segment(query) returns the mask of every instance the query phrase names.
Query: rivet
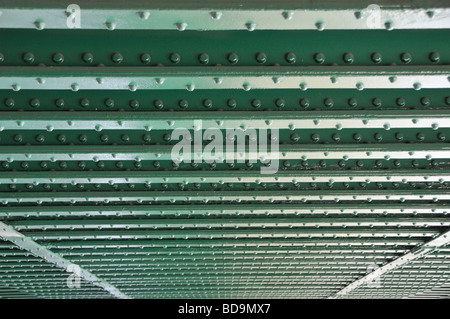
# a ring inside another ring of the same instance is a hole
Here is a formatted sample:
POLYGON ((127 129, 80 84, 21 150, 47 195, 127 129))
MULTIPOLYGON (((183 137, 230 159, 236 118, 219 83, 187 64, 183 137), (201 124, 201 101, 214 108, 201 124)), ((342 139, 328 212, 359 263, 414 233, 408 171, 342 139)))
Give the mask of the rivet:
POLYGON ((239 61, 239 58, 237 54, 233 53, 229 53, 227 58, 230 63, 235 64, 239 61))
POLYGON ((243 86, 243 88, 245 91, 249 91, 251 89, 251 85, 248 83, 244 83, 243 86))
POLYGON ((311 136, 311 140, 315 142, 318 142, 320 139, 320 135, 316 133, 313 133, 311 136))
POLYGON ((36 134, 35 140, 40 143, 42 143, 46 140, 45 139, 44 135, 40 134, 38 134, 37 136, 36 134))
POLYGON ((186 87, 186 89, 190 92, 194 91, 195 87, 195 84, 187 84, 186 87))
POLYGON ((380 107, 382 104, 382 102, 380 98, 375 98, 372 100, 372 104, 376 107, 380 107))
POLYGON ((31 98, 29 105, 30 103, 30 106, 34 108, 38 108, 40 107, 40 103, 39 99, 35 98, 33 98, 32 100, 31 98))
POLYGON ((113 108, 115 104, 114 100, 109 98, 110 99, 106 99, 104 102, 104 105, 109 108, 113 108))
POLYGON ((171 53, 173 54, 170 54, 169 58, 172 63, 177 64, 181 61, 181 57, 180 54, 176 53, 171 53))
POLYGON ((267 57, 265 53, 261 52, 259 52, 258 54, 257 52, 255 59, 256 57, 257 62, 261 64, 265 63, 267 61, 267 57))
POLYGON ((77 83, 73 83, 72 85, 71 83, 71 87, 72 91, 78 91, 79 89, 79 85, 77 83))
POLYGON ((283 99, 276 99, 275 104, 278 108, 283 108, 285 105, 285 100, 283 99))
POLYGON ((133 92, 137 90, 137 86, 135 82, 131 82, 128 86, 129 90, 133 92))
POLYGON ((156 99, 153 103, 154 107, 157 109, 162 109, 164 106, 164 104, 162 100, 158 99, 157 101, 156 99))
POLYGON ((182 31, 186 30, 187 26, 188 26, 187 23, 183 22, 181 23, 175 23, 176 28, 178 31, 182 31))
POLYGON ((377 63, 377 64, 382 62, 382 55, 380 53, 376 52, 377 53, 373 53, 371 56, 372 61, 375 63, 377 63))
POLYGON ((333 107, 334 103, 332 99, 330 98, 325 98, 323 102, 324 106, 329 107, 333 107))
POLYGON ((38 20, 34 22, 35 28, 38 30, 43 30, 45 26, 45 24, 42 20, 38 20))
POLYGON ((87 52, 89 53, 84 53, 82 56, 82 60, 85 62, 90 64, 93 63, 94 58, 92 53, 91 53, 87 52))
POLYGON ((133 109, 135 109, 139 108, 139 101, 135 100, 131 100, 129 103, 130 107, 133 109))
POLYGON ((357 105, 357 100, 354 98, 350 98, 348 101, 348 105, 352 107, 356 107, 357 105))
POLYGON ((181 109, 185 109, 188 108, 189 104, 187 100, 183 99, 184 100, 180 100, 178 104, 181 109))
POLYGON ((384 23, 386 30, 391 31, 393 30, 393 23, 390 21, 388 21, 384 23))
POLYGON ((88 99, 84 98, 80 100, 80 106, 84 108, 89 107, 90 103, 88 99))
POLYGON ((429 106, 431 104, 431 100, 430 99, 426 97, 422 97, 420 101, 423 106, 429 106))
POLYGON ((22 58, 23 58, 24 62, 28 63, 29 64, 33 63, 35 61, 35 57, 33 53, 29 52, 28 52, 24 54, 22 58))
POLYGON ((437 52, 432 52, 429 54, 429 58, 431 62, 436 63, 440 62, 440 54, 437 52))
POLYGON ((141 62, 145 64, 149 64, 151 62, 151 58, 150 54, 146 53, 142 53, 144 54, 141 54, 140 58, 141 62))
POLYGON ((202 103, 205 108, 210 109, 212 106, 213 105, 212 100, 208 99, 203 100, 203 103, 202 103))
POLYGON ((407 64, 411 62, 412 58, 411 54, 407 52, 405 52, 401 54, 400 58, 403 63, 407 64))
POLYGON ((119 64, 123 61, 123 57, 120 53, 116 52, 111 55, 111 59, 114 63, 119 64))
POLYGON ((315 23, 315 25, 318 31, 323 31, 325 28, 325 24, 321 21, 319 21, 315 23))
POLYGON ((397 98, 396 103, 398 106, 404 106, 406 105, 406 101, 405 99, 400 97, 401 98, 397 98))
POLYGON ((142 11, 144 12, 137 12, 137 16, 138 15, 140 19, 144 20, 148 20, 149 16, 150 16, 150 12, 146 11, 142 11))
POLYGON ((285 58, 288 63, 293 64, 296 62, 296 55, 292 52, 288 52, 287 54, 286 52, 285 58))
POLYGON ((282 15, 285 20, 289 20, 293 18, 292 17, 294 13, 293 11, 284 11, 283 10, 282 15))
POLYGON ((61 53, 54 53, 52 57, 52 59, 55 63, 59 64, 63 63, 64 59, 64 55, 61 53))
POLYGON ((4 57, 3 53, 0 52, 0 63, 4 62, 4 57))
POLYGON ((257 99, 253 99, 251 102, 251 105, 255 108, 257 109, 261 107, 261 101, 257 99))
POLYGON ((359 91, 360 91, 364 90, 364 84, 362 82, 358 82, 356 85, 356 89, 359 91))
POLYGON ((236 100, 232 99, 228 99, 227 102, 228 107, 231 108, 236 108, 237 104, 236 100))
POLYGON ((343 59, 345 63, 352 64, 354 61, 354 55, 351 53, 346 53, 343 55, 343 59))
POLYGON ((291 141, 292 141, 296 142, 300 140, 300 136, 296 133, 294 133, 290 135, 290 137, 291 141))
POLYGON ((306 82, 302 82, 301 84, 300 82, 300 86, 299 84, 301 90, 304 91, 306 91, 308 88, 308 86, 306 82))
POLYGON ((116 27, 116 23, 111 21, 109 21, 105 22, 105 24, 106 28, 110 31, 114 30, 116 27))
POLYGON ((302 98, 299 102, 300 106, 304 108, 308 108, 310 105, 309 99, 305 98, 302 98))
POLYGON ((209 62, 209 55, 205 53, 201 53, 198 57, 199 62, 202 64, 208 64, 209 62))
POLYGON ((248 31, 254 31, 256 27, 256 24, 252 22, 249 22, 245 24, 246 27, 248 31))
POLYGON ((214 12, 210 12, 210 14, 211 18, 215 20, 219 20, 222 16, 222 12, 220 11, 212 11, 214 12))
POLYGON ((421 132, 418 132, 416 135, 416 139, 420 141, 423 141, 425 139, 425 135, 421 132))
POLYGON ((414 89, 416 90, 420 90, 422 87, 421 83, 417 82, 413 84, 414 89))
POLYGON ((10 98, 7 98, 4 103, 5 103, 5 106, 9 108, 10 108, 14 107, 15 103, 14 99, 10 98))
POLYGON ((323 64, 325 61, 325 55, 322 53, 317 53, 314 55, 314 59, 316 63, 323 64))

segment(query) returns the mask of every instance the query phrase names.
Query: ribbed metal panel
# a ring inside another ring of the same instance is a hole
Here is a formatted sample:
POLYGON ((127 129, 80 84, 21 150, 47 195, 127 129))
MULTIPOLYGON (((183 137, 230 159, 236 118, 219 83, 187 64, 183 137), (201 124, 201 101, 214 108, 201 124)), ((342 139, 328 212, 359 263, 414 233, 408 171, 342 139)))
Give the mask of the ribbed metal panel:
POLYGON ((386 1, 374 8, 368 1, 348 2, 332 5, 327 2, 291 1, 281 3, 249 2, 244 6, 213 1, 189 2, 136 2, 132 4, 77 1, 81 16, 71 17, 64 6, 51 1, 0 3, 0 211, 0 298, 450 298, 449 276, 450 130, 450 9, 444 1, 386 1), (188 163, 171 155, 178 141, 171 133, 183 128, 195 143, 184 155, 203 154, 214 145, 246 144, 227 153, 237 160, 210 161, 204 154, 198 162, 188 163), (279 160, 259 156, 249 145, 268 129, 265 139, 279 160), (80 266, 80 287, 70 287, 67 280, 76 266, 80 266), (231 128, 248 135, 243 140, 227 133, 231 128), (69 28, 71 19, 81 19, 80 28, 69 28))

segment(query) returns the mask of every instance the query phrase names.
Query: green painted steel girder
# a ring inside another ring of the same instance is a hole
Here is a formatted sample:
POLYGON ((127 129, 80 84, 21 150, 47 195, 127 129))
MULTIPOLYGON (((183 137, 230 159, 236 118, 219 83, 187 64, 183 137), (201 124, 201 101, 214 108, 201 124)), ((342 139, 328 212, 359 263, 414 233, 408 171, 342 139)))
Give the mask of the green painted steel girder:
POLYGON ((0 4, 0 239, 0 298, 445 298, 449 298, 450 228, 450 93, 450 7, 444 0, 413 1, 388 0, 376 5, 367 0, 335 3, 309 0, 228 2, 212 1, 135 1, 131 3, 81 0, 72 5, 52 1, 6 1, 0 4), (80 278, 78 289, 69 282, 80 278), (185 144, 181 155, 176 148, 185 144))

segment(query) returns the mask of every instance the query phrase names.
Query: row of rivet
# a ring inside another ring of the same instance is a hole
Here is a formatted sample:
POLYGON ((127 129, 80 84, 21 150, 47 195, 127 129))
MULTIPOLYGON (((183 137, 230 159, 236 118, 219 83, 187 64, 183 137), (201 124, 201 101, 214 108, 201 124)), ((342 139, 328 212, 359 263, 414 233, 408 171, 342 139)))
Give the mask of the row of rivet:
MULTIPOLYGON (((384 164, 384 160, 375 160, 374 163, 371 167, 383 168, 384 164)), ((342 168, 349 167, 346 160, 338 160, 337 165, 342 168)), ((306 168, 310 167, 310 162, 307 160, 300 160, 299 164, 303 167, 306 168)), ((84 161, 78 161, 77 166, 81 169, 86 169, 88 164, 84 161)), ((357 160, 355 163, 355 167, 361 168, 365 166, 365 161, 357 160)), ((421 165, 418 160, 412 160, 410 163, 411 167, 417 168, 421 165)), ((64 161, 60 161, 58 165, 60 169, 66 169, 69 165, 64 161)), ((286 160, 282 162, 282 166, 286 168, 292 167, 291 161, 286 160)), ((115 162, 115 167, 119 169, 123 169, 125 165, 122 161, 115 162)), ((161 161, 152 161, 152 166, 157 169, 161 168, 161 161)), ((10 162, 4 160, 1 164, 2 168, 6 169, 10 168, 10 162)), ((325 160, 318 161, 318 166, 322 168, 327 167, 327 161, 325 160)), ((41 161, 39 165, 41 169, 47 169, 49 164, 45 161, 41 161)), ((435 160, 427 160, 431 166, 435 167, 439 166, 439 162, 435 160)), ((101 169, 105 168, 105 163, 102 161, 96 161, 96 166, 101 169)), ((217 166, 216 162, 203 162, 201 163, 206 164, 213 169, 217 166)), ((393 165, 398 168, 402 166, 402 162, 399 160, 393 160, 393 165)), ((134 164, 135 168, 142 168, 143 166, 142 161, 135 161, 134 164)), ((26 169, 30 166, 28 162, 21 162, 20 166, 24 169, 26 169)), ((248 168, 252 168, 254 167, 253 163, 246 161, 244 165, 248 168)), ((228 168, 235 168, 236 166, 235 162, 226 163, 228 168)), ((200 164, 194 162, 189 164, 193 168, 198 168, 200 164)), ((177 168, 181 165, 175 162, 171 162, 173 168, 177 168)), ((270 162, 266 163, 261 163, 265 166, 271 166, 270 162)))
MULTIPOLYGON (((22 60, 26 63, 30 64, 36 61, 35 55, 31 52, 27 52, 22 55, 22 60)), ((326 59, 325 54, 317 51, 312 57, 315 62, 319 64, 325 63, 326 59)), ((259 52, 254 55, 256 61, 261 64, 267 63, 268 58, 265 52, 259 52)), ((408 64, 412 62, 412 55, 406 51, 400 54, 399 58, 402 63, 408 64)), ((116 64, 121 64, 124 60, 123 54, 116 52, 110 56, 112 62, 116 64)), ((344 63, 351 64, 355 61, 355 57, 353 53, 347 52, 341 56, 344 63)), ((199 63, 205 65, 210 63, 210 56, 206 53, 200 53, 197 57, 199 63)), ((171 63, 176 64, 181 63, 181 55, 176 52, 169 54, 168 58, 171 63)), ((57 64, 62 64, 65 58, 63 54, 59 52, 52 54, 52 61, 57 64)), ((86 63, 91 65, 94 61, 93 53, 87 52, 82 54, 81 59, 86 63)), ((293 64, 297 62, 297 58, 296 54, 292 52, 288 52, 284 56, 286 62, 293 64)), ((441 59, 439 52, 430 52, 427 58, 433 63, 439 63, 441 59)), ((382 54, 378 52, 374 52, 370 56, 371 61, 376 64, 381 63, 383 59, 382 54)), ((239 55, 235 53, 229 53, 226 57, 228 62, 232 64, 237 64, 239 60, 239 55)), ((152 59, 150 53, 142 53, 139 57, 140 62, 144 64, 149 64, 152 59)), ((1 52, 0 55, 0 64, 4 61, 5 57, 1 52)))
MULTIPOLYGON (((308 108, 312 105, 308 98, 301 98, 298 103, 301 108, 308 108)), ((29 105, 33 108, 38 108, 42 105, 38 98, 33 98, 29 100, 29 105)), ((127 103, 131 109, 138 109, 140 106, 140 102, 134 98, 127 103)), ((4 101, 4 105, 9 108, 12 108, 17 104, 13 98, 6 98, 4 101)), ((332 98, 325 98, 323 101, 323 106, 330 108, 334 107, 335 103, 332 98)), ((164 101, 157 99, 152 102, 155 109, 159 110, 164 108, 164 101)), ((279 98, 274 101, 274 105, 278 108, 282 108, 286 106, 286 100, 279 98)), ((262 101, 258 99, 254 99, 249 103, 253 108, 258 109, 262 107, 262 101)), ((183 99, 178 101, 178 105, 180 109, 187 109, 189 106, 189 100, 183 99)), ((380 107, 384 104, 381 99, 375 96, 371 101, 372 105, 376 107, 380 107)), ((115 103, 114 99, 109 98, 104 100, 104 105, 108 108, 115 108, 115 103)), ((204 108, 209 109, 213 107, 213 101, 210 99, 205 99, 201 102, 204 108)), ((86 98, 79 99, 79 105, 84 108, 90 107, 90 100, 86 98)), ((431 106, 431 99, 427 97, 420 97, 420 104, 424 106, 431 106)), ((227 106, 232 109, 237 107, 237 101, 234 99, 228 99, 226 102, 227 106)), ((396 105, 402 107, 406 106, 406 99, 402 97, 396 98, 396 105)), ((354 98, 349 98, 347 101, 348 106, 353 107, 358 107, 358 101, 354 98)), ((55 102, 55 106, 62 109, 65 105, 64 99, 57 99, 55 102)), ((444 100, 445 104, 450 105, 450 96, 446 96, 444 100)))
MULTIPOLYGON (((356 185, 352 185, 346 182, 336 183, 326 183, 307 183, 307 186, 303 186, 298 183, 294 183, 286 185, 283 183, 274 183, 278 188, 283 189, 289 188, 292 186, 298 189, 314 189, 318 190, 323 189, 340 188, 337 186, 341 186, 346 189, 350 189, 367 188, 369 184, 365 182, 351 183, 356 185)), ((429 182, 425 183, 419 183, 412 182, 404 184, 410 188, 416 189, 420 186, 423 186, 427 188, 431 188, 434 186, 439 188, 444 187, 448 187, 450 183, 433 183, 429 182)), ((384 183, 376 182, 375 186, 380 189, 390 189, 390 186, 396 189, 400 188, 400 183, 396 182, 389 182, 384 183)), ((94 183, 92 185, 94 189, 100 189, 102 185, 106 185, 116 190, 125 188, 115 183, 113 184, 103 183, 105 184, 94 183)), ((242 186, 247 189, 251 188, 256 190, 256 184, 242 183, 242 186)), ((208 187, 219 190, 221 185, 217 183, 209 183, 208 187)), ((167 190, 170 186, 166 183, 162 183, 155 189, 162 189, 167 190)), ((29 190, 35 188, 38 184, 28 183, 23 185, 29 190)), ((48 190, 53 189, 51 185, 47 183, 40 184, 44 190, 48 190)), ((71 184, 79 189, 85 189, 86 185, 82 183, 71 184)), ((136 185, 132 183, 121 184, 130 189, 135 189, 136 185)), ((186 190, 186 185, 180 183, 175 185, 181 190, 186 190)), ((8 188, 11 190, 17 190, 17 184, 8 184, 8 188)), ((192 188, 197 190, 201 189, 201 184, 197 183, 194 183, 192 188)), ((59 184, 60 189, 68 189, 68 184, 59 184)), ((146 189, 152 189, 152 184, 143 183, 146 189)), ((258 184, 262 188, 268 188, 267 182, 258 184)), ((234 184, 230 183, 224 184, 228 188, 234 188, 234 184)))
MULTIPOLYGON (((310 140, 314 142, 319 142, 323 137, 317 133, 313 133, 309 135, 310 140)), ((13 141, 19 143, 25 142, 22 134, 15 134, 13 137, 13 141)), ((362 133, 354 133, 352 137, 354 141, 359 142, 364 140, 362 133)), ((37 134, 35 137, 35 141, 39 143, 45 143, 46 137, 42 134, 37 134)), ((292 133, 290 136, 290 141, 297 142, 301 140, 301 136, 297 133, 292 133)), ((105 144, 111 141, 107 134, 101 134, 98 139, 105 144)), ((415 134, 416 141, 424 141, 426 137, 422 131, 415 134)), ((446 141, 446 133, 440 132, 436 134, 436 139, 440 141, 446 141)), ((59 142, 64 143, 68 142, 66 135, 60 134, 55 137, 59 142)), ((383 141, 383 134, 378 132, 373 135, 373 139, 378 142, 383 141)), ((334 133, 330 136, 333 141, 338 142, 342 139, 340 133, 334 133)), ((397 141, 403 141, 405 138, 403 132, 397 132, 394 136, 397 141)), ((88 136, 84 134, 78 135, 78 141, 84 143, 88 142, 88 136)), ((150 134, 142 134, 142 141, 146 143, 152 142, 150 134)), ((126 134, 122 134, 120 138, 122 142, 127 143, 131 140, 130 136, 126 134)), ((162 136, 162 139, 166 142, 170 142, 172 139, 171 134, 167 133, 162 136)), ((234 140, 234 136, 232 137, 227 137, 227 140, 234 140)))

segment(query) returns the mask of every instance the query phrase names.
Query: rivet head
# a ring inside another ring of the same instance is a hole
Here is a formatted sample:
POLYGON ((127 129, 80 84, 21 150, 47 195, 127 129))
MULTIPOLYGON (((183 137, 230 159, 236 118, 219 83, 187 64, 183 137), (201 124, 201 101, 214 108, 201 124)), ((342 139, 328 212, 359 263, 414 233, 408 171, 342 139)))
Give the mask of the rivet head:
POLYGON ((24 54, 23 57, 24 62, 28 63, 29 64, 33 63, 35 61, 35 57, 33 53, 29 52, 28 52, 24 54))
POLYGON ((4 103, 5 103, 5 106, 9 108, 10 108, 14 107, 15 103, 14 99, 10 98, 7 98, 4 103))
POLYGON ((429 58, 431 62, 436 63, 440 62, 440 54, 437 52, 432 52, 429 54, 429 58))
POLYGON ((149 64, 151 62, 151 58, 150 54, 146 53, 142 53, 144 54, 141 54, 140 58, 141 62, 145 64, 149 64))
POLYGON ((384 23, 386 30, 391 31, 395 28, 393 28, 393 23, 390 21, 388 21, 384 23))
POLYGON ((181 61, 181 57, 180 54, 176 53, 171 53, 173 54, 170 54, 169 58, 172 63, 177 64, 181 61))
POLYGON ((396 103, 398 106, 405 106, 406 104, 406 100, 403 98, 397 98, 396 103))
POLYGON ((254 31, 256 27, 256 24, 252 22, 249 22, 245 24, 246 27, 248 31, 254 31))
POLYGON ((288 52, 287 54, 286 52, 285 59, 288 63, 292 64, 296 62, 296 55, 292 52, 288 52))
POLYGON ((186 30, 187 27, 187 23, 183 22, 181 23, 177 23, 175 24, 176 28, 178 31, 182 31, 186 30))
POLYGON ((411 54, 407 52, 405 52, 401 54, 400 58, 403 63, 407 64, 411 62, 412 58, 411 54))
POLYGON ((119 53, 117 52, 112 54, 111 59, 114 63, 119 64, 123 61, 123 56, 119 53))
POLYGON ((209 57, 209 55, 205 53, 201 53, 198 57, 199 62, 202 64, 208 64, 210 60, 209 57))
POLYGON ((352 64, 354 61, 354 55, 351 53, 345 53, 343 57, 344 62, 348 64, 352 64))
POLYGON ((64 100, 62 99, 58 99, 55 101, 55 105, 59 108, 63 108, 65 104, 64 100))
POLYGON ((348 105, 352 107, 356 107, 357 105, 357 100, 354 98, 350 98, 348 101, 348 105))
POLYGON ((232 64, 236 64, 239 60, 239 58, 237 54, 233 53, 229 53, 227 58, 230 63, 232 64))
POLYGON ((260 52, 256 54, 256 58, 255 56, 257 62, 261 64, 265 63, 267 61, 267 57, 265 53, 261 52, 260 52))
POLYGON ((38 108, 40 107, 40 103, 39 99, 35 98, 34 98, 30 100, 30 106, 34 108, 38 108))
POLYGON ((64 55, 63 54, 58 52, 59 53, 55 53, 52 57, 52 59, 55 63, 59 64, 63 63, 64 59, 64 55))
POLYGON ((325 24, 321 21, 319 21, 315 23, 315 25, 318 31, 323 31, 325 28, 325 24))
POLYGON ((376 52, 372 54, 371 57, 371 58, 374 63, 378 63, 377 64, 382 62, 382 55, 380 53, 376 52))
POLYGON ((92 53, 87 52, 89 53, 84 53, 82 57, 82 58, 85 63, 89 63, 89 64, 93 63, 94 58, 92 53))
POLYGON ((325 55, 322 53, 316 53, 314 56, 314 58, 315 62, 319 64, 323 64, 325 61, 325 55))

